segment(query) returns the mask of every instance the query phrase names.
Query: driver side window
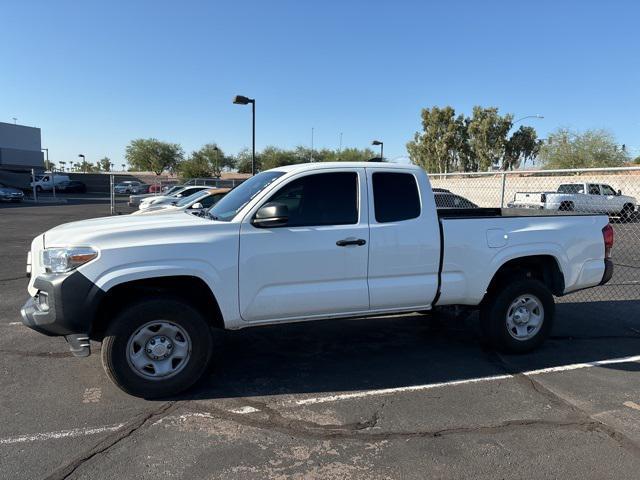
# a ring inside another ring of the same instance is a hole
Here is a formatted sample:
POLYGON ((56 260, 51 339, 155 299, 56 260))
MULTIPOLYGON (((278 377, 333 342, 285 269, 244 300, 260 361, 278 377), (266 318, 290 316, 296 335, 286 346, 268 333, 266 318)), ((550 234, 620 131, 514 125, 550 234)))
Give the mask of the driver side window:
POLYGON ((313 174, 294 180, 282 188, 271 197, 267 203, 279 203, 287 206, 289 218, 287 227, 358 224, 358 180, 356 172, 337 172, 313 174))
POLYGON ((602 191, 603 195, 611 196, 615 196, 616 194, 615 190, 610 186, 608 185, 602 185, 602 191))

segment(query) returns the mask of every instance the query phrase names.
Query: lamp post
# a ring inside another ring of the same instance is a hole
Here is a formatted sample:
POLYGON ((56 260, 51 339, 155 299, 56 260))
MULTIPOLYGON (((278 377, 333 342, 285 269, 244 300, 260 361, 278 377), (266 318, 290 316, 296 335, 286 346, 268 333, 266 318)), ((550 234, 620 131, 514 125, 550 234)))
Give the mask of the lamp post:
MULTIPOLYGON (((50 170, 51 170, 52 184, 52 193, 54 198, 56 197, 55 174, 55 170, 51 165, 50 170)), ((48 153, 49 149, 47 148, 41 148, 41 150, 45 152, 46 156, 45 165, 45 170, 49 165, 49 158, 48 153)))
POLYGON ((255 175, 256 171, 255 150, 255 99, 251 99, 245 96, 239 95, 234 97, 233 102, 234 104, 243 105, 252 104, 252 175, 255 175))
POLYGON ((372 143, 372 145, 376 146, 380 146, 380 158, 382 162, 383 160, 383 142, 378 140, 373 140, 372 143))
MULTIPOLYGON (((78 157, 81 158, 82 158, 82 164, 80 164, 81 169, 84 170, 86 165, 86 159, 84 154, 78 154, 78 157)), ((86 173, 85 171, 84 173, 86 173)))
POLYGON ((544 119, 544 116, 540 114, 537 114, 533 115, 528 115, 520 118, 511 123, 514 125, 517 123, 526 119, 533 118, 540 119, 544 119))

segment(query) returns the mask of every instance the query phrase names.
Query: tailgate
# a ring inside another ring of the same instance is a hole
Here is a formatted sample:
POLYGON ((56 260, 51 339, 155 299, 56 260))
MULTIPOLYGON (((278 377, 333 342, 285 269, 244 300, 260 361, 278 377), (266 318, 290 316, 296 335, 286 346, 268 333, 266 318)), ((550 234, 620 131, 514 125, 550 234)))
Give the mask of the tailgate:
POLYGON ((523 204, 532 203, 539 204, 544 202, 542 197, 543 193, 541 192, 516 192, 514 199, 514 203, 523 204))

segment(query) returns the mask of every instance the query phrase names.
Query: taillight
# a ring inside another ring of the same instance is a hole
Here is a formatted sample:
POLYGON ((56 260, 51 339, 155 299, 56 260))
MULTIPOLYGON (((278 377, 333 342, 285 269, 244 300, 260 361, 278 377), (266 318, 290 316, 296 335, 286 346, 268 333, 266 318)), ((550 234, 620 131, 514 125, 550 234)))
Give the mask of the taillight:
POLYGON ((611 250, 613 246, 614 242, 614 231, 613 227, 608 223, 602 230, 603 237, 605 249, 605 258, 611 258, 611 250))
POLYGON ((546 194, 542 193, 544 194, 541 194, 541 202, 544 203, 546 202, 546 194))

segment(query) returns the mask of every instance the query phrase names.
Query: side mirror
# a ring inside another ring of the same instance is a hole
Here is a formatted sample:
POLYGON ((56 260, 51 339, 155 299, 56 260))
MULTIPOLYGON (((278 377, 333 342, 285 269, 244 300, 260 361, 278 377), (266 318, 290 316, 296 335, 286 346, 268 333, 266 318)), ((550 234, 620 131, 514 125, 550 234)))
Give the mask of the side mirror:
POLYGON ((196 203, 194 203, 190 208, 195 210, 199 210, 203 208, 203 207, 202 203, 198 202, 196 203))
POLYGON ((620 189, 617 191, 617 195, 620 196, 622 195, 622 191, 620 189))
POLYGON ((258 228, 265 228, 285 226, 288 222, 288 208, 286 205, 278 203, 269 203, 262 206, 256 213, 252 221, 253 225, 258 228))

